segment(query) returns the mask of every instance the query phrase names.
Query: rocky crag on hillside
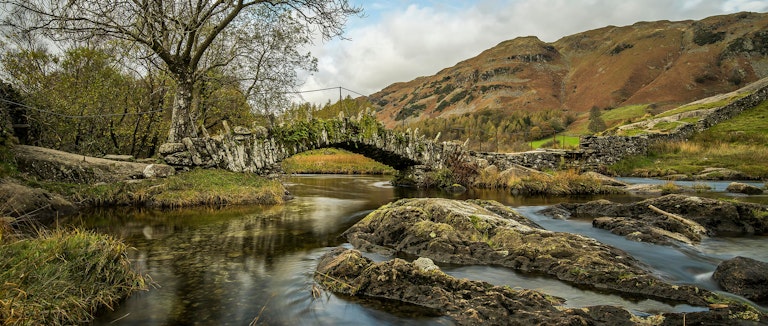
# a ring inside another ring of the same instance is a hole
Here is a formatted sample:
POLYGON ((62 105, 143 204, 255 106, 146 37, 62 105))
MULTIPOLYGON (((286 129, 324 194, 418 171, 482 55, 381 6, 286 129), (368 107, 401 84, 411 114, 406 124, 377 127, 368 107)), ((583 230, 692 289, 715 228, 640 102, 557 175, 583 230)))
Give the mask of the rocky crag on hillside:
POLYGON ((407 123, 487 109, 534 111, 548 109, 566 110, 576 113, 587 112, 594 106, 602 109, 635 104, 651 104, 660 111, 720 93, 727 93, 768 75, 768 13, 745 13, 708 17, 702 20, 641 22, 623 27, 610 26, 564 37, 550 44, 532 36, 505 41, 473 58, 461 62, 434 75, 391 85, 368 98, 380 107, 376 117, 390 127, 403 122, 407 123))

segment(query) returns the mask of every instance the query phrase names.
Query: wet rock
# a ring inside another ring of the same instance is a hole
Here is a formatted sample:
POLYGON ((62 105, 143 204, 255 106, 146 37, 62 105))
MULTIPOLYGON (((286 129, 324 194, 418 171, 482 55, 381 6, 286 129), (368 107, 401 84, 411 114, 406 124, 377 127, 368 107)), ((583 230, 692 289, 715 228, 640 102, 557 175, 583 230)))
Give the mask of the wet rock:
POLYGON ((625 190, 629 193, 637 194, 642 195, 646 195, 661 196, 663 191, 662 185, 658 184, 636 184, 625 187, 625 190))
POLYGON ((757 187, 743 183, 736 182, 732 182, 727 186, 726 191, 733 193, 740 193, 750 195, 759 195, 763 193, 763 190, 757 187))
POLYGON ((628 294, 639 294, 697 305, 706 305, 706 291, 692 286, 674 286, 654 277, 636 260, 621 250, 579 235, 545 230, 505 206, 493 201, 462 201, 443 199, 405 199, 386 205, 371 213, 343 234, 356 248, 368 251, 391 253, 399 252, 429 258, 439 262, 482 265, 493 264, 528 272, 544 273, 571 283, 628 294))
POLYGON ((466 192, 467 188, 459 184, 452 184, 452 185, 446 188, 445 190, 448 192, 456 194, 460 194, 466 192))
POLYGON ((745 173, 724 168, 706 168, 698 174, 694 176, 694 179, 699 180, 739 180, 750 179, 750 176, 743 174, 745 173))
POLYGON ((624 309, 602 306, 579 309, 563 309, 558 307, 565 301, 561 298, 555 297, 531 290, 516 291, 508 287, 494 286, 486 282, 455 278, 444 273, 438 269, 424 270, 399 258, 377 264, 361 256, 360 251, 337 248, 321 257, 314 276, 314 280, 330 291, 343 294, 397 300, 433 309, 452 318, 459 325, 605 325, 631 325, 630 321, 631 315, 624 309))
POLYGON ((766 325, 766 317, 762 314, 758 313, 754 308, 742 305, 723 305, 723 307, 700 312, 676 313, 665 313, 658 317, 656 316, 649 317, 649 319, 654 319, 658 322, 650 323, 643 323, 640 325, 654 325, 667 326, 690 325, 708 325, 712 326, 741 325, 766 325))
POLYGON ((748 299, 755 301, 764 301, 768 300, 768 263, 741 256, 728 260, 724 261, 718 266, 713 275, 713 279, 722 287, 729 292, 743 296, 748 299))
POLYGON ((682 241, 688 243, 698 243, 703 236, 728 235, 759 235, 768 233, 768 219, 760 217, 768 212, 768 206, 750 203, 742 203, 676 194, 673 194, 629 204, 614 203, 606 200, 599 200, 586 203, 562 203, 541 211, 541 213, 557 218, 601 218, 594 222, 593 226, 609 230, 615 233, 632 237, 637 240, 648 241, 659 244, 668 244, 674 241, 682 241))
POLYGON ((688 244, 700 241, 702 234, 694 231, 684 232, 690 235, 681 233, 671 232, 662 228, 654 226, 652 221, 650 222, 621 217, 599 217, 592 220, 592 225, 597 228, 608 230, 615 234, 623 236, 630 240, 658 244, 672 244, 672 240, 688 244))

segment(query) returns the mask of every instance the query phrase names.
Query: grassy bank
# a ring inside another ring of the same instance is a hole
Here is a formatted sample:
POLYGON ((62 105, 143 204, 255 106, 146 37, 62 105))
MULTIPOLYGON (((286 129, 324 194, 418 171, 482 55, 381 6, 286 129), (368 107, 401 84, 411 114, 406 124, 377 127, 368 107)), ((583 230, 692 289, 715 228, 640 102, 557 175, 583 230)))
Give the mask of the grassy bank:
POLYGON ((635 156, 624 159, 610 168, 613 173, 620 175, 648 174, 648 172, 659 175, 678 174, 694 175, 709 167, 724 168, 739 171, 756 179, 768 179, 768 148, 768 100, 757 107, 750 109, 731 119, 721 123, 693 137, 687 141, 664 143, 653 146, 647 155, 635 156))
POLYGON ((521 195, 552 195, 556 196, 585 195, 617 193, 622 191, 614 187, 604 186, 601 181, 590 176, 578 174, 577 172, 572 170, 556 171, 552 173, 533 173, 525 175, 521 175, 512 173, 508 174, 485 170, 480 173, 477 179, 474 186, 478 188, 503 189, 509 190, 512 194, 521 195))
POLYGON ((339 149, 328 148, 309 151, 298 154, 283 161, 281 166, 286 173, 302 173, 313 174, 317 173, 334 174, 392 174, 396 171, 388 166, 375 161, 362 155, 339 149))
POLYGON ((68 325, 84 323, 92 319, 97 310, 106 307, 112 307, 131 293, 146 288, 144 278, 132 269, 126 255, 127 245, 108 236, 80 231, 54 231, 29 239, 14 239, 7 231, 0 229, 0 254, 0 325, 68 325))
POLYGON ((272 205, 284 203, 285 190, 280 182, 248 173, 240 173, 211 169, 196 169, 191 171, 182 173, 163 179, 152 179, 96 185, 88 185, 54 182, 40 182, 33 185, 65 196, 76 202, 89 206, 143 206, 161 208, 174 208, 192 206, 214 206, 252 204, 272 205))

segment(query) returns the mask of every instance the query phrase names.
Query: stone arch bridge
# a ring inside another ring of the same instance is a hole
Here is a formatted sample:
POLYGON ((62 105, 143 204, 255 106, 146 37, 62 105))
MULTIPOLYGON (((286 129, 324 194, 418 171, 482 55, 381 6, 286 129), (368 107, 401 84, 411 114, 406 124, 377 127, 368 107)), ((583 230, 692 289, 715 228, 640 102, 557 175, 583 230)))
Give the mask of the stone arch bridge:
POLYGON ((449 157, 466 153, 462 145, 444 142, 440 143, 427 139, 416 130, 401 133, 386 129, 371 114, 362 114, 356 118, 348 118, 302 121, 268 130, 262 127, 252 128, 236 127, 231 130, 225 122, 224 133, 210 137, 204 129, 203 136, 198 138, 184 138, 181 143, 167 143, 162 145, 159 150, 167 164, 178 167, 188 167, 221 168, 237 172, 251 172, 261 174, 268 174, 278 170, 280 162, 289 157, 305 151, 331 147, 340 148, 364 155, 401 171, 416 165, 423 165, 432 168, 442 168, 449 157))

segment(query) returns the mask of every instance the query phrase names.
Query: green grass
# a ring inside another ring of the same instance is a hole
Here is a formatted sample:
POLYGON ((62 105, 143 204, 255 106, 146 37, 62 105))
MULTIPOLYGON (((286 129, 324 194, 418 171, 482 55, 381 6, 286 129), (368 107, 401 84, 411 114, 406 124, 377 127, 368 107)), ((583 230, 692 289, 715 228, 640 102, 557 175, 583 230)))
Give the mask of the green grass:
POLYGON ((643 173, 660 176, 671 173, 678 173, 694 175, 709 167, 732 169, 746 174, 754 179, 764 179, 768 178, 768 143, 768 100, 755 107, 747 110, 735 117, 696 135, 687 141, 658 144, 652 147, 648 155, 626 158, 609 168, 615 173, 622 175, 629 175, 643 173))
POLYGON ((95 313, 103 307, 112 307, 121 300, 135 291, 146 288, 144 278, 133 270, 126 256, 127 245, 109 236, 74 230, 72 231, 55 231, 43 234, 36 238, 15 240, 0 244, 0 325, 67 325, 80 324, 92 320, 95 313))
POLYGON ((300 153, 283 161, 281 166, 286 173, 314 173, 337 174, 394 174, 395 170, 393 168, 378 162, 359 154, 349 152, 341 149, 328 148, 326 149, 319 149, 300 153))
POLYGON ((729 104, 737 100, 750 95, 750 92, 745 92, 733 96, 716 101, 708 103, 704 103, 684 105, 679 107, 662 113, 654 117, 665 117, 670 116, 681 113, 698 110, 715 108, 724 106, 729 104))
POLYGON ((572 136, 559 135, 555 137, 550 137, 538 140, 531 142, 531 148, 536 149, 544 147, 555 147, 554 142, 555 138, 557 142, 556 148, 563 148, 564 145, 566 149, 567 148, 578 148, 580 139, 580 137, 572 136))
POLYGON ((645 104, 639 105, 633 105, 625 106, 605 111, 603 111, 602 116, 603 120, 609 125, 618 121, 628 121, 639 118, 644 116, 648 113, 648 109, 649 105, 645 104))
POLYGON ((669 122, 661 122, 656 124, 653 128, 654 131, 665 132, 669 132, 682 125, 682 123, 677 121, 673 121, 669 122))
POLYGON ((173 208, 193 206, 216 206, 250 204, 262 204, 269 205, 282 203, 285 190, 280 182, 248 173, 239 173, 213 169, 196 169, 191 171, 182 173, 163 179, 153 179, 143 180, 133 183, 120 182, 116 183, 95 185, 86 185, 55 182, 39 182, 31 185, 47 189, 52 192, 61 194, 77 202, 81 202, 91 206, 144 206, 164 208, 173 208))

